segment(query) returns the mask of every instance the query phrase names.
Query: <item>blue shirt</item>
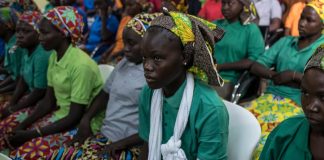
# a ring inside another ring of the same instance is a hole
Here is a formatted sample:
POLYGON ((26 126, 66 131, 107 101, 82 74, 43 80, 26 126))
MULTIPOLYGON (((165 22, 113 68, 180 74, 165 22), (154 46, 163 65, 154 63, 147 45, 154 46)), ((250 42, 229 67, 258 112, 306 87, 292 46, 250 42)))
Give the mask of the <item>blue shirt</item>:
MULTIPOLYGON (((101 26, 102 24, 101 17, 97 15, 95 18, 95 20, 90 29, 89 36, 89 37, 86 44, 86 49, 90 52, 92 52, 94 50, 97 45, 99 45, 102 40, 101 33, 101 26)), ((106 22, 106 26, 109 31, 115 34, 117 33, 118 28, 119 24, 118 19, 114 16, 113 15, 109 15, 106 22)))
POLYGON ((94 4, 94 0, 84 0, 83 2, 86 9, 87 10, 91 10, 95 9, 94 4))

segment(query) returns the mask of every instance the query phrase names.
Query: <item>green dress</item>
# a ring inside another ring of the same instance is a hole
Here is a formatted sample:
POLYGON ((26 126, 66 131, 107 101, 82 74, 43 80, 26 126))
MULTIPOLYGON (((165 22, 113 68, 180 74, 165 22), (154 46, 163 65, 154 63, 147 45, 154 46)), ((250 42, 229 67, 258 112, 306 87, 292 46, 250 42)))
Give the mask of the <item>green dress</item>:
MULTIPOLYGON (((253 23, 245 25, 242 25, 240 21, 238 21, 231 23, 224 19, 225 20, 218 20, 214 22, 216 25, 225 30, 225 34, 221 41, 220 41, 215 44, 214 59, 216 59, 217 64, 220 64, 236 62, 245 59, 256 60, 264 51, 265 46, 264 45, 264 41, 261 33, 257 25, 253 23)), ((223 79, 228 82, 235 84, 240 76, 240 72, 236 71, 221 71, 220 74, 223 79)))
MULTIPOLYGON (((189 160, 195 160, 198 158, 204 160, 223 160, 227 159, 228 122, 229 120, 227 110, 224 104, 217 94, 215 90, 214 90, 203 82, 199 80, 195 79, 195 83, 194 92, 191 109, 189 114, 189 118, 187 126, 181 138, 182 143, 181 147, 189 160)), ((177 115, 186 83, 184 82, 174 95, 163 100, 162 119, 162 143, 166 143, 173 134, 173 131, 177 115)), ((150 128, 150 113, 151 99, 154 91, 147 86, 143 88, 140 98, 139 119, 139 136, 148 143, 150 128)))
POLYGON ((309 146, 309 141, 310 125, 306 117, 302 114, 288 119, 284 121, 273 130, 269 136, 267 141, 260 156, 260 160, 280 160, 278 159, 287 160, 312 160, 312 155, 309 146))

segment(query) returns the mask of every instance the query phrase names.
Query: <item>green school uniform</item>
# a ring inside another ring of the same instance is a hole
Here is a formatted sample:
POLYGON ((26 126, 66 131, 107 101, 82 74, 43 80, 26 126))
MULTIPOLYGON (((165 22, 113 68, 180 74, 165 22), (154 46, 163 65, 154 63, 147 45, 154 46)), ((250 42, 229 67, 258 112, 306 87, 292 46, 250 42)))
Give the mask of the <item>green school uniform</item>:
MULTIPOLYGON (((81 49, 74 47, 71 44, 70 46, 62 58, 58 62, 56 53, 52 53, 50 57, 48 71, 47 76, 48 82, 48 86, 53 87, 58 107, 59 105, 60 109, 54 113, 57 118, 62 118, 66 116, 69 112, 70 106, 72 102, 88 106, 95 96, 99 93, 102 88, 103 84, 99 69, 96 63, 85 53, 81 49)), ((92 129, 98 131, 100 130, 100 125, 97 125, 102 123, 103 117, 102 115, 100 118, 94 118, 92 121, 92 129)))
POLYGON ((25 82, 28 86, 29 87, 29 91, 31 91, 36 88, 41 89, 45 89, 47 86, 47 71, 49 58, 51 53, 50 51, 46 51, 41 45, 38 45, 34 52, 31 55, 25 54, 22 57, 22 61, 21 74, 25 82))
POLYGON ((312 160, 312 156, 311 152, 309 148, 309 141, 310 125, 307 119, 304 115, 300 115, 295 117, 290 118, 284 121, 271 132, 264 147, 259 160, 280 160, 278 159, 287 160, 312 160))
MULTIPOLYGON (((229 120, 227 110, 221 99, 213 89, 199 80, 195 79, 194 93, 187 126, 181 138, 182 143, 181 147, 189 160, 196 160, 197 158, 205 160, 212 160, 227 159, 228 122, 229 120)), ((163 100, 162 119, 163 128, 162 131, 162 143, 166 143, 173 134, 174 127, 186 82, 185 81, 174 95, 163 100)), ((148 142, 150 129, 150 113, 151 99, 154 92, 147 86, 143 88, 140 98, 139 119, 139 136, 143 139, 148 142)))
POLYGON ((16 37, 15 35, 10 38, 10 40, 5 45, 5 54, 4 67, 8 72, 14 81, 15 80, 16 80, 19 75, 20 75, 21 67, 22 56, 28 53, 29 52, 25 49, 20 48, 15 46, 16 42, 16 37))
MULTIPOLYGON (((309 46, 303 49, 299 50, 298 47, 298 39, 299 38, 295 37, 288 36, 281 39, 276 43, 257 60, 257 62, 269 68, 275 67, 276 72, 281 72, 289 70, 292 71, 296 71, 300 73, 303 73, 306 64, 309 59, 316 49, 320 44, 324 43, 324 36, 322 36, 314 42, 309 46)), ((281 85, 275 85, 271 82, 267 88, 266 93, 270 93, 276 95, 291 99, 299 105, 301 106, 301 98, 300 100, 301 94, 300 89, 290 87, 281 85)))
MULTIPOLYGON (((225 30, 225 34, 221 41, 217 42, 215 45, 214 57, 216 60, 217 64, 220 64, 236 62, 245 59, 256 60, 264 51, 265 46, 264 45, 264 41, 261 33, 257 25, 252 23, 246 25, 242 25, 240 21, 235 22, 231 23, 224 19, 225 20, 218 20, 214 22, 216 25, 225 30)), ((232 83, 235 84, 238 79, 241 73, 237 71, 221 71, 220 74, 223 79, 232 83)))

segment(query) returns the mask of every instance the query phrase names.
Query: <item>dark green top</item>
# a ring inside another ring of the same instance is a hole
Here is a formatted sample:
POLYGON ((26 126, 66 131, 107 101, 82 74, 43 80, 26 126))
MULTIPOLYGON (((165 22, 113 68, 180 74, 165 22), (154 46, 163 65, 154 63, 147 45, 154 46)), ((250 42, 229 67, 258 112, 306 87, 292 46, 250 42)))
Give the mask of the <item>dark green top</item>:
POLYGON ((272 131, 267 140, 260 157, 260 160, 312 160, 312 156, 311 152, 309 148, 309 138, 310 126, 308 121, 304 115, 299 115, 288 119, 284 121, 272 131))
MULTIPOLYGON (((288 36, 281 39, 277 42, 267 51, 263 55, 258 58, 257 62, 269 68, 275 67, 276 72, 282 72, 288 70, 292 71, 296 71, 300 73, 303 73, 306 64, 308 60, 320 44, 324 43, 324 36, 322 36, 314 42, 309 46, 303 49, 299 50, 298 47, 298 39, 299 38, 295 37, 288 36)), ((297 104, 301 105, 301 94, 300 89, 290 87, 281 85, 274 85, 271 81, 265 93, 269 93, 291 99, 297 103, 297 104)))
MULTIPOLYGON (((196 78, 195 82, 194 93, 187 126, 181 138, 182 143, 181 147, 184 151, 188 159, 189 160, 195 160, 198 158, 202 160, 214 160, 227 159, 228 122, 229 120, 227 110, 221 99, 213 89, 196 78)), ((162 134, 162 143, 166 143, 173 134, 174 127, 186 82, 185 81, 174 95, 163 100, 162 119, 163 123, 162 134)), ((139 134, 141 138, 148 142, 150 129, 150 113, 151 99, 154 92, 147 86, 143 88, 140 99, 139 118, 140 125, 139 126, 139 134)))
POLYGON ((47 87, 47 71, 50 54, 52 52, 46 51, 45 51, 43 47, 40 45, 38 45, 34 52, 29 56, 28 54, 24 54, 22 57, 21 74, 22 75, 24 80, 28 86, 30 91, 31 91, 35 88, 44 89, 47 87))
POLYGON ((28 51, 19 47, 15 46, 16 42, 16 37, 15 35, 10 38, 9 42, 5 44, 5 54, 4 67, 8 72, 12 78, 14 80, 18 79, 17 78, 20 74, 21 68, 22 56, 28 53, 28 51))
MULTIPOLYGON (((264 51, 265 46, 264 45, 264 41, 261 33, 257 25, 253 23, 245 25, 242 25, 240 21, 235 22, 231 23, 224 19, 225 20, 218 20, 213 23, 225 30, 225 34, 221 41, 217 42, 215 45, 214 57, 216 60, 217 64, 220 64, 236 62, 245 59, 256 60, 264 51)), ((221 71, 220 74, 224 80, 229 81, 232 83, 236 83, 241 73, 237 71, 221 71)))

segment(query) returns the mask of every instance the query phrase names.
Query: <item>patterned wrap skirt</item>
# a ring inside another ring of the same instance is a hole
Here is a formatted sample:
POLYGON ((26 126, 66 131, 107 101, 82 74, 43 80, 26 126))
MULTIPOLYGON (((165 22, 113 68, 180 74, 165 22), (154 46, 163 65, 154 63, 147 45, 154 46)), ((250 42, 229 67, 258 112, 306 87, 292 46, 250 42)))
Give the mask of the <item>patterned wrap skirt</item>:
POLYGON ((109 154, 99 155, 99 154, 105 147, 105 146, 110 144, 111 142, 110 140, 100 133, 97 133, 97 134, 93 136, 88 138, 80 147, 73 146, 69 147, 62 147, 55 151, 50 154, 49 155, 46 159, 49 160, 97 160, 102 159, 127 160, 137 160, 138 157, 140 152, 140 149, 136 147, 126 150, 121 151, 116 155, 118 156, 113 158, 108 155, 109 154))
MULTIPOLYGON (((31 160, 46 159, 47 156, 52 152, 58 149, 65 144, 72 140, 73 136, 77 133, 77 129, 72 129, 72 130, 65 132, 58 133, 42 137, 38 137, 26 142, 21 146, 17 148, 17 149, 10 152, 10 157, 14 160, 31 160)), ((29 129, 34 129, 37 127, 44 127, 49 125, 52 124, 58 120, 58 118, 52 113, 51 113, 39 120, 30 127, 29 129)))
POLYGON ((259 157, 265 144, 267 138, 271 131, 279 124, 286 119, 293 116, 300 114, 304 113, 303 112, 302 108, 292 100, 291 99, 278 96, 271 94, 266 94, 256 99, 243 105, 247 109, 254 114, 258 121, 259 121, 261 128, 261 137, 258 145, 254 153, 254 158, 252 159, 259 159, 259 157))

